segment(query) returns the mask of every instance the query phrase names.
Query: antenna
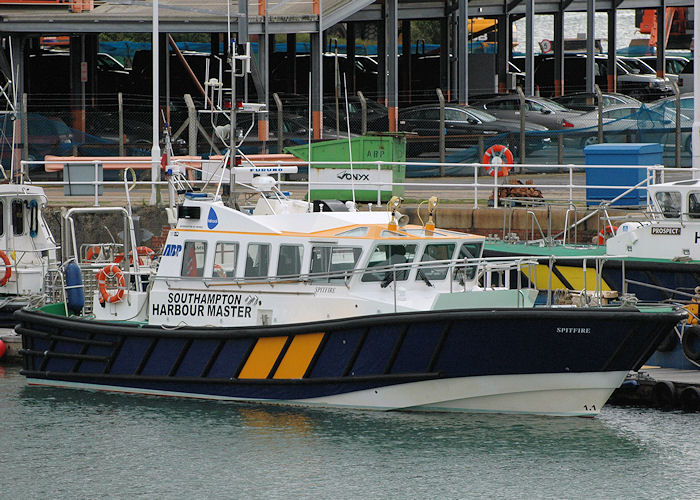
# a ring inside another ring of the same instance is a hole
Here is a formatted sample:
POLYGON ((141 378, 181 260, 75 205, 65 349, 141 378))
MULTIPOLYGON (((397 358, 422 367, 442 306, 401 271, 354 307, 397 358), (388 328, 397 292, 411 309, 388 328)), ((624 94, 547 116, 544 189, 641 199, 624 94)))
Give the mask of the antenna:
POLYGON ((312 77, 310 71, 308 77, 309 84, 308 88, 309 92, 308 105, 308 121, 309 119, 307 130, 308 128, 308 154, 307 177, 307 192, 308 210, 311 211, 312 204, 311 195, 311 178, 310 174, 311 164, 311 157, 312 149, 311 144, 312 122, 312 111, 311 107, 312 95, 312 77))
POLYGON ((352 150, 352 145, 350 133, 349 110, 347 91, 346 76, 344 72, 343 77, 343 81, 345 94, 345 102, 346 120, 348 135, 349 159, 350 164, 351 184, 353 206, 356 202, 355 196, 354 175, 353 165, 352 150))

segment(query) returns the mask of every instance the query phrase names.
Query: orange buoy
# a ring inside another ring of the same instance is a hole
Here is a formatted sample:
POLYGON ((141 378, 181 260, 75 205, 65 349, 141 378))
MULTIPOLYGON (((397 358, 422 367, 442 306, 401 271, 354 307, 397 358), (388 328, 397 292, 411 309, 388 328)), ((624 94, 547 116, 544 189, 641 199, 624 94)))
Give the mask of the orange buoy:
POLYGON ((114 303, 119 301, 123 298, 125 291, 125 279, 121 270, 117 264, 109 264, 97 273, 97 281, 98 287, 101 297, 101 302, 114 303), (117 283, 117 289, 113 292, 108 292, 106 281, 108 276, 115 276, 117 283))
POLYGON ((0 340, 0 358, 1 360, 7 351, 7 346, 5 342, 1 339, 0 340))
POLYGON ((4 275, 0 279, 0 287, 5 286, 11 276, 12 270, 10 260, 6 253, 0 249, 0 258, 3 262, 5 267, 4 275))
POLYGON ((617 226, 609 225, 599 232, 598 239, 598 245, 603 245, 607 236, 613 236, 615 235, 618 228, 617 226))
POLYGON ((501 177, 507 176, 513 167, 507 166, 514 164, 514 158, 512 153, 506 146, 497 144, 490 147, 485 151, 482 161, 482 163, 486 165, 486 170, 489 175, 501 177), (494 168, 497 164, 499 168, 494 168))

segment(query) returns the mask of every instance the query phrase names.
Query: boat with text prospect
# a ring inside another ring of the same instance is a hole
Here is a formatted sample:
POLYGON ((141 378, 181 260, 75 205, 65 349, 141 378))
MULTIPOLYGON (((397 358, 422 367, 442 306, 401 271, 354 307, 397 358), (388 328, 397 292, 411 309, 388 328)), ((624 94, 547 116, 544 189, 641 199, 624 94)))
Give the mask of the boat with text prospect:
POLYGON ((56 262, 56 243, 42 214, 42 209, 47 205, 47 199, 42 188, 23 184, 0 184, 0 327, 11 328, 15 325, 14 312, 26 306, 41 304, 44 300, 45 276, 50 265, 56 262))
POLYGON ((510 241, 489 241, 485 243, 484 256, 505 258, 526 255, 539 259, 539 265, 522 270, 521 278, 543 291, 550 287, 557 289, 580 290, 599 288, 605 293, 618 294, 633 294, 639 301, 685 304, 692 317, 684 327, 670 333, 648 364, 681 369, 696 369, 700 360, 700 329, 696 328, 700 298, 700 184, 700 180, 693 179, 647 185, 650 206, 643 213, 635 212, 616 219, 607 215, 603 218, 605 230, 598 236, 598 245, 570 244, 572 229, 562 234, 562 240, 510 241), (601 257, 598 263, 584 258, 591 255, 601 257))
POLYGON ((400 198, 393 197, 386 211, 357 211, 352 203, 315 203, 288 199, 265 174, 252 182, 262 192, 253 210, 229 208, 218 195, 188 192, 173 213, 177 225, 169 232, 159 266, 146 287, 119 263, 105 265, 87 315, 61 303, 17 312, 22 337, 25 375, 29 384, 181 397, 390 410, 507 412, 594 417, 628 373, 640 365, 686 313, 672 308, 637 307, 625 301, 605 306, 535 306, 536 288, 508 286, 509 269, 526 262, 482 258, 484 237, 436 229, 431 216, 424 226, 407 225, 399 212, 400 198))

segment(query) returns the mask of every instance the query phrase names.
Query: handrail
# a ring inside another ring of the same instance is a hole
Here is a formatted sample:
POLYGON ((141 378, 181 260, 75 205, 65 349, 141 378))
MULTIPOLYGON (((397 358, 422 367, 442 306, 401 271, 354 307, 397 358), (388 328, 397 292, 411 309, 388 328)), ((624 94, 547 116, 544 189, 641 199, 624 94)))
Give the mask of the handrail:
MULTIPOLYGON (((551 182, 540 182, 527 186, 541 190, 546 197, 548 205, 559 200, 569 205, 584 202, 587 188, 625 190, 607 204, 611 204, 638 189, 645 189, 644 184, 651 185, 658 172, 675 172, 678 177, 690 178, 695 170, 691 168, 678 169, 659 166, 651 166, 647 168, 649 175, 642 181, 633 186, 605 185, 592 185, 581 182, 580 177, 573 177, 574 169, 581 169, 580 165, 532 165, 527 166, 555 171, 564 169, 569 171, 569 179, 553 178, 551 182)), ((487 198, 494 188, 493 178, 486 176, 479 176, 478 172, 483 171, 484 163, 460 163, 411 162, 411 165, 424 166, 453 166, 458 165, 474 169, 474 175, 465 182, 446 182, 441 180, 392 182, 378 180, 368 180, 357 184, 364 190, 372 190, 377 192, 377 198, 380 202, 382 189, 402 187, 406 192, 412 190, 438 189, 444 192, 459 192, 461 198, 465 192, 474 198, 474 207, 478 206, 479 197, 487 198)), ((284 166, 294 166, 305 169, 308 165, 342 166, 347 165, 347 161, 320 161, 316 162, 283 160, 275 159, 271 160, 250 162, 244 159, 244 164, 280 168, 284 166)), ((225 163, 218 158, 211 160, 198 158, 174 159, 172 165, 179 165, 192 171, 202 171, 205 162, 217 161, 218 165, 214 169, 218 174, 226 171, 220 166, 225 163)), ((332 185, 341 188, 344 182, 318 181, 279 181, 286 189, 319 187, 332 185)), ((354 169, 382 170, 395 165, 405 165, 405 162, 367 161, 353 161, 354 169)), ((94 187, 95 205, 99 204, 98 186, 124 185, 122 181, 107 181, 89 180, 87 181, 71 181, 71 185, 94 187)), ((137 187, 168 186, 170 181, 155 180, 134 181, 133 185, 137 187)), ((639 169, 639 166, 613 165, 587 165, 585 170, 598 169, 639 169)), ((47 187, 67 185, 65 181, 47 181, 33 182, 28 179, 27 184, 35 184, 47 187)), ((208 188, 206 180, 188 180, 186 188, 194 187, 208 188)), ((22 161, 22 172, 30 165, 40 165, 55 162, 56 161, 22 161)), ((123 158, 115 161, 99 160, 105 165, 111 164, 116 166, 121 163, 124 171, 123 158)), ((86 164, 85 160, 75 159, 64 163, 79 163, 86 164)), ((576 223, 580 224, 595 214, 590 214, 576 223)), ((216 175, 217 179, 225 177, 224 182, 228 182, 228 176, 216 175)), ((152 162, 143 160, 143 164, 149 167, 152 162)), ((88 160, 88 162, 97 165, 96 161, 88 160)), ((562 237, 563 232, 553 238, 562 237)), ((236 184, 242 184, 235 179, 236 184)), ((534 199, 527 202, 534 203, 534 199)))
MULTIPOLYGON (((281 276, 220 278, 214 277, 152 276, 152 281, 165 281, 171 290, 201 290, 201 288, 177 287, 173 283, 204 283, 205 288, 216 287, 233 287, 268 286, 272 288, 284 284, 317 284, 322 281, 341 280, 349 289, 351 280, 369 273, 392 273, 392 279, 386 286, 392 285, 394 308, 398 307, 397 302, 397 287, 399 283, 414 283, 420 279, 424 280, 427 286, 441 285, 453 292, 454 273, 459 268, 474 268, 473 277, 463 282, 464 292, 473 289, 480 281, 484 289, 504 288, 517 290, 517 306, 524 305, 524 289, 533 289, 533 267, 546 262, 549 268, 547 290, 547 305, 552 306, 553 291, 554 263, 570 260, 584 260, 584 287, 581 291, 584 296, 588 296, 585 275, 588 261, 594 261, 596 276, 595 289, 591 291, 594 297, 602 300, 602 282, 601 273, 606 259, 611 257, 598 255, 569 257, 529 256, 469 258, 453 260, 419 261, 389 265, 356 268, 340 271, 281 276), (412 275, 412 269, 424 270, 446 269, 445 277, 441 279, 419 278, 418 274, 412 275), (511 281, 511 272, 517 272, 517 279, 515 285, 511 281), (526 273, 528 280, 524 287, 521 273, 526 273), (494 283, 494 275, 502 276, 502 282, 494 283), (405 273, 405 279, 397 280, 397 274, 405 273), (449 273, 449 284, 445 283, 449 273)), ((368 285, 375 284, 383 285, 386 279, 382 281, 362 282, 368 285)), ((621 274, 624 283, 626 279, 624 265, 621 274)), ((281 290, 271 290, 276 293, 285 293, 281 290)), ((301 293, 297 289, 293 293, 301 293)), ((624 261, 625 257, 620 257, 624 261)))

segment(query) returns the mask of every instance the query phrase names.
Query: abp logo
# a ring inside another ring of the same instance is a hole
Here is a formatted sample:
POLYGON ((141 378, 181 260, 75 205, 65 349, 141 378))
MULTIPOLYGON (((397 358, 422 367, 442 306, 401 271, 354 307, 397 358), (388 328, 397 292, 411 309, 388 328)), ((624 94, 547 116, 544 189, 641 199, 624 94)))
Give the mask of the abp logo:
POLYGON ((207 219, 207 225, 209 229, 212 229, 218 225, 218 218, 213 208, 210 208, 207 219))

